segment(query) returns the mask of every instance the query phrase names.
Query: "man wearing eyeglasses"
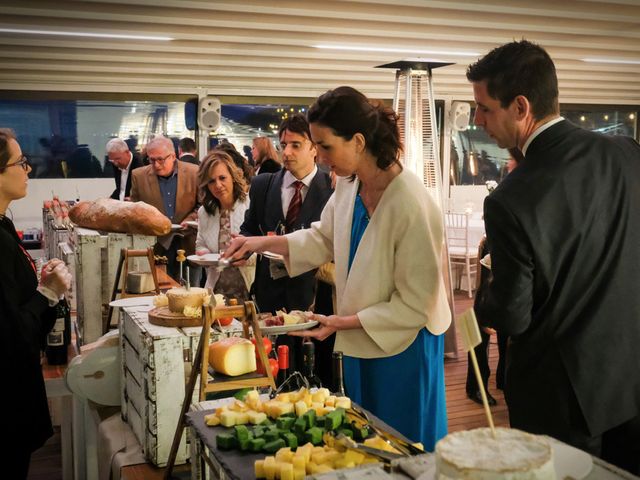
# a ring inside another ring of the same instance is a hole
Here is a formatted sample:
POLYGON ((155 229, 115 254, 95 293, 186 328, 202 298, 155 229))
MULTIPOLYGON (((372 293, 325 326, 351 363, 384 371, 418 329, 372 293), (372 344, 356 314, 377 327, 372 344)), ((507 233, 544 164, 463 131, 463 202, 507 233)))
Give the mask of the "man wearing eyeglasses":
MULTIPOLYGON (((180 224, 185 221, 197 219, 197 172, 199 168, 195 165, 177 160, 172 140, 159 134, 147 144, 146 149, 149 165, 137 169, 132 172, 131 200, 144 202, 154 206, 171 220, 172 224, 180 224)), ((175 259, 177 250, 183 248, 188 256, 195 252, 195 230, 187 228, 158 238, 158 242, 154 248, 156 255, 166 256, 168 261, 167 273, 177 280, 179 273, 179 266, 175 259)), ((190 277, 191 285, 198 286, 200 273, 198 269, 191 268, 190 277)))
POLYGON ((126 142, 119 138, 113 138, 106 143, 106 151, 108 159, 114 166, 114 176, 116 187, 111 196, 112 199, 123 201, 129 199, 131 188, 131 173, 134 169, 142 166, 142 163, 137 155, 131 152, 126 142))

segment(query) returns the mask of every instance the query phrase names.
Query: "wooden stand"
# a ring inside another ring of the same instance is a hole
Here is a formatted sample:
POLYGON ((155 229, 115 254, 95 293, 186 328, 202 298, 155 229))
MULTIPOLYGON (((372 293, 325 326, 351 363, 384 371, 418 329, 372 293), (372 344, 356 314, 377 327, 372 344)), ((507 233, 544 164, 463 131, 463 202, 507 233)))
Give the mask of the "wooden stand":
POLYGON ((191 374, 186 389, 181 411, 164 475, 164 479, 170 479, 172 474, 179 445, 185 425, 185 416, 189 409, 199 373, 200 375, 199 400, 204 401, 207 393, 212 392, 234 390, 250 387, 270 386, 275 391, 276 385, 269 364, 263 341, 254 303, 250 301, 243 305, 226 307, 203 306, 204 323, 197 350, 193 362, 191 374), (236 377, 228 377, 212 382, 208 382, 208 356, 210 333, 211 326, 215 320, 227 317, 236 317, 242 321, 244 338, 250 339, 249 324, 252 328, 258 354, 258 361, 262 363, 266 376, 253 373, 236 377))
MULTIPOLYGON (((117 267, 111 299, 111 301, 116 300, 117 295, 120 294, 120 298, 136 297, 149 295, 148 293, 140 294, 127 294, 126 285, 129 267, 129 258, 146 257, 148 261, 154 284, 156 296, 160 294, 159 284, 155 264, 153 248, 150 247, 145 250, 122 249, 120 259, 117 267), (120 289, 119 287, 121 277, 122 279, 122 285, 120 289), (122 271, 124 264, 124 272, 122 271)), ((104 322, 102 331, 103 335, 107 333, 109 329, 113 311, 113 307, 109 306, 108 314, 104 322)))

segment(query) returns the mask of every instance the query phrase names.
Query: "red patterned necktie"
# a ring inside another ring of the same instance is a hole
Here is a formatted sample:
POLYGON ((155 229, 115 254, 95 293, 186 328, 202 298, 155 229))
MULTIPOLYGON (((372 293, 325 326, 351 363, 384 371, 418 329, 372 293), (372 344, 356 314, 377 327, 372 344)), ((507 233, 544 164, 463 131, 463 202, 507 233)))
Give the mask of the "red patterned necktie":
POLYGON ((302 202, 301 190, 304 185, 304 183, 300 181, 297 181, 292 184, 295 188, 295 192, 289 206, 286 217, 285 222, 287 232, 293 231, 293 227, 298 217, 300 210, 302 202))

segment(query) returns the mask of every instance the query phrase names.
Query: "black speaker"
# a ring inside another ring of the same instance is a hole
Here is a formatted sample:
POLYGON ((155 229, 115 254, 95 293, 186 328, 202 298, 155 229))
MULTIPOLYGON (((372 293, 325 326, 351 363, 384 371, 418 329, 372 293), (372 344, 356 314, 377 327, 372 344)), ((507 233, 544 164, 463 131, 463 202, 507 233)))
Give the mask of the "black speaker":
POLYGON ((189 100, 185 103, 184 110, 184 117, 185 125, 188 130, 195 130, 197 125, 198 103, 198 98, 194 98, 189 100))

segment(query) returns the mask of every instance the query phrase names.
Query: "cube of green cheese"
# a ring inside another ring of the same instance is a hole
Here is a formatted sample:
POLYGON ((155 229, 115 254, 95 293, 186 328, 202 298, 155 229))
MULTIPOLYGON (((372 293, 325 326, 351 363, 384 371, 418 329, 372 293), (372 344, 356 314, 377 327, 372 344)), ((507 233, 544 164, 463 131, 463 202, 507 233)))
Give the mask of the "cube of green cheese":
POLYGON ((244 425, 236 425, 235 427, 234 425, 234 430, 236 438, 240 441, 248 439, 249 435, 249 431, 247 427, 244 425))
POLYGON ((341 428, 337 430, 338 435, 339 434, 342 434, 350 438, 353 438, 354 433, 353 432, 351 429, 347 428, 341 428))
POLYGON ((280 436, 279 432, 274 430, 269 430, 264 433, 263 437, 268 443, 273 441, 279 438, 280 436))
POLYGON ((250 441, 254 439, 251 433, 249 433, 247 437, 242 439, 238 438, 238 443, 240 450, 245 451, 249 450, 250 441))
POLYGON ((305 417, 301 416, 302 417, 298 417, 294 423, 293 431, 298 435, 303 435, 307 429, 307 421, 305 417))
POLYGON ((238 445, 237 439, 233 433, 224 433, 216 435, 216 444, 218 449, 223 450, 229 450, 237 447, 238 445))
POLYGON ((282 430, 290 431, 294 424, 296 420, 296 418, 290 417, 284 417, 282 416, 277 419, 276 424, 279 429, 282 430))
POLYGON ((261 426, 255 426, 252 430, 253 437, 256 438, 262 437, 264 434, 264 428, 261 426))
POLYGON ((325 415, 325 420, 324 429, 327 431, 332 431, 338 429, 341 425, 343 420, 343 416, 339 410, 335 410, 325 415))
POLYGON ((275 453, 281 448, 285 447, 285 442, 283 439, 279 438, 273 441, 269 442, 267 442, 263 447, 263 451, 267 453, 275 453))
POLYGON ((249 440, 249 450, 252 452, 261 452, 264 446, 267 442, 264 438, 254 438, 249 440))
POLYGON ((296 435, 293 433, 287 432, 281 434, 281 438, 285 441, 286 445, 287 446, 292 449, 296 449, 298 445, 298 439, 296 435))
POLYGON ((311 409, 306 412, 302 415, 302 418, 305 418, 306 422, 307 430, 313 427, 315 427, 316 423, 316 411, 311 409))
POLYGON ((324 430, 318 427, 312 427, 305 432, 305 441, 313 444, 314 445, 318 445, 322 444, 322 438, 324 430))

